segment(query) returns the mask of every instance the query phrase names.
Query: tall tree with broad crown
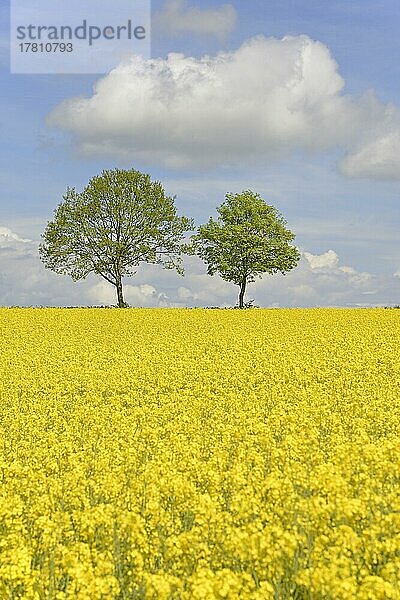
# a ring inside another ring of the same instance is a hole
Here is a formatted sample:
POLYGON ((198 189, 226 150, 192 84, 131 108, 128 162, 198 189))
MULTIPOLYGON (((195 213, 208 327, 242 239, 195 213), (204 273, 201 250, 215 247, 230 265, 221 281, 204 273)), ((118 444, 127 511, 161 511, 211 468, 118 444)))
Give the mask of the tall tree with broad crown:
POLYGON ((168 269, 175 269, 183 275, 181 256, 184 250, 183 240, 186 232, 193 229, 193 221, 186 217, 177 215, 173 197, 166 196, 162 185, 159 181, 152 182, 149 175, 133 170, 113 169, 92 178, 81 193, 72 188, 67 188, 63 200, 56 209, 53 220, 49 221, 42 237, 44 242, 39 246, 39 254, 45 266, 57 273, 70 275, 74 281, 84 279, 91 273, 99 275, 116 288, 118 307, 126 307, 123 292, 123 277, 135 275, 134 268, 141 262, 159 264, 168 269))

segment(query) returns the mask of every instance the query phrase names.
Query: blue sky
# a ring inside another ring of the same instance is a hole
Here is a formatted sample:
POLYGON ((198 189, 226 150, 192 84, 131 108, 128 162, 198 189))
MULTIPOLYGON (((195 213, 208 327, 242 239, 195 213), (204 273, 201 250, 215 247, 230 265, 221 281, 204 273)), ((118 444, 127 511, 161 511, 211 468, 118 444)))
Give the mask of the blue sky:
MULTIPOLYGON (((226 8, 218 1, 153 0, 152 58, 161 58, 175 78, 179 67, 167 61, 168 53, 181 53, 185 69, 191 56, 195 77, 175 92, 178 108, 158 115, 154 103, 148 98, 148 113, 141 107, 146 135, 128 109, 124 122, 117 114, 110 75, 10 75, 8 46, 9 4, 0 0, 0 304, 91 304, 113 302, 114 291, 94 278, 78 284, 44 270, 37 257, 36 248, 41 233, 67 186, 82 188, 90 177, 109 167, 138 168, 163 181, 168 192, 177 196, 177 208, 200 223, 208 219, 227 192, 252 188, 283 213, 303 254, 301 265, 286 277, 265 277, 248 291, 262 306, 357 306, 400 303, 400 224, 399 195, 400 165, 396 150, 400 147, 399 39, 400 5, 393 1, 232 0, 226 8), (85 96, 85 124, 78 119, 76 97, 85 96), (193 104, 194 94, 205 94, 212 109, 193 104), (238 111, 236 120, 223 117, 220 132, 214 130, 231 105, 238 111), (104 81, 95 109, 93 87, 100 80, 104 81), (215 57, 221 52, 230 57, 218 68, 215 57), (130 133, 129 141, 119 139, 121 126, 130 133), (216 73, 216 80, 206 89, 204 81, 216 73), (161 140, 153 122, 159 117, 161 125, 161 140), (110 129, 104 130, 104 116, 110 116, 110 129), (200 60, 205 54, 211 58, 206 67, 200 60), (214 30, 217 16, 221 17, 220 31, 214 30), (214 93, 213 85, 228 88, 214 93), (91 122, 92 132, 86 133, 86 122, 91 122), (246 53, 239 51, 243 44, 251 49, 246 53), (292 35, 290 43, 282 40, 292 35)), ((189 259, 186 278, 143 265, 127 285, 128 301, 140 305, 229 305, 235 303, 236 289, 215 277, 210 281, 200 263, 189 259)), ((138 101, 138 90, 161 83, 137 65, 126 73, 116 64, 115 78, 128 107, 138 101)))

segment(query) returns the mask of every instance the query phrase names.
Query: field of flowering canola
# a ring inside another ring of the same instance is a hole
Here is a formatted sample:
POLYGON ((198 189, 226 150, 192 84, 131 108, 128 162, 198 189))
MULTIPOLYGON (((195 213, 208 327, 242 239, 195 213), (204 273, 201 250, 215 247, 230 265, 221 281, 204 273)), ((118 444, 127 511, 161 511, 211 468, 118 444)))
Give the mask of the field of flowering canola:
POLYGON ((400 311, 379 309, 204 310, 166 309, 1 309, 0 396, 0 598, 41 600, 178 599, 400 599, 400 360, 400 311))

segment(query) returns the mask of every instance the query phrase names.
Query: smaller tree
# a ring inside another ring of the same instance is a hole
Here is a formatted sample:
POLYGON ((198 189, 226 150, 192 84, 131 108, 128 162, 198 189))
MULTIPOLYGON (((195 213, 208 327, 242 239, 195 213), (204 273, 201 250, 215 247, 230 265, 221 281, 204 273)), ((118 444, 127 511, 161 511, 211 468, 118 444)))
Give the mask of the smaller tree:
POLYGON ((219 216, 217 221, 210 217, 208 223, 199 227, 196 235, 191 237, 192 251, 207 263, 209 276, 218 273, 224 280, 232 282, 240 287, 238 302, 240 308, 244 308, 244 298, 247 284, 255 281, 256 276, 261 277, 264 273, 273 274, 279 272, 284 274, 296 266, 300 258, 300 253, 291 243, 295 235, 285 227, 286 223, 276 208, 265 203, 258 193, 247 190, 237 194, 227 193, 223 204, 217 209, 219 216))

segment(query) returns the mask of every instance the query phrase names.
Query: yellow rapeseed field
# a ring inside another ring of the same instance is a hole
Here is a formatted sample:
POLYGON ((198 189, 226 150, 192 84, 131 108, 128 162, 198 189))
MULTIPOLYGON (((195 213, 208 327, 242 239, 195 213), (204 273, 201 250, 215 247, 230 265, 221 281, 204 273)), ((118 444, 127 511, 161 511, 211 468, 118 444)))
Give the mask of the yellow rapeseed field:
POLYGON ((400 599, 400 360, 400 310, 368 309, 267 309, 246 311, 187 309, 1 309, 0 498, 0 600, 22 598, 39 600, 180 599, 400 599))

